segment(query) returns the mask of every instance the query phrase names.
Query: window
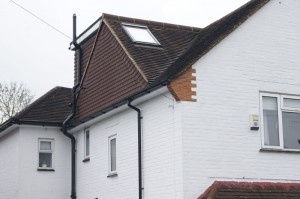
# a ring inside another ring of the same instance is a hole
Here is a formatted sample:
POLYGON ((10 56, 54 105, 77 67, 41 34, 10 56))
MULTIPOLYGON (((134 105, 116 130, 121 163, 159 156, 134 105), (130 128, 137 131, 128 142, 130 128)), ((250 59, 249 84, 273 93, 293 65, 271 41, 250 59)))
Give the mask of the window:
POLYGON ((39 139, 39 160, 38 167, 41 169, 52 169, 53 167, 53 156, 54 140, 52 139, 39 139))
POLYGON ((154 45, 160 45, 160 44, 150 31, 146 26, 142 26, 130 24, 122 24, 123 27, 125 31, 129 36, 133 42, 140 43, 142 43, 154 45))
POLYGON ((116 155, 117 145, 116 147, 117 143, 117 139, 116 135, 109 137, 109 144, 108 142, 109 150, 109 172, 110 174, 114 174, 117 173, 117 160, 116 155))
POLYGON ((90 155, 90 133, 89 129, 85 129, 84 132, 84 157, 85 159, 89 159, 90 155))
POLYGON ((286 95, 274 94, 261 94, 262 114, 262 128, 263 134, 262 139, 264 148, 286 149, 289 150, 300 150, 300 145, 298 141, 300 138, 300 97, 286 95))

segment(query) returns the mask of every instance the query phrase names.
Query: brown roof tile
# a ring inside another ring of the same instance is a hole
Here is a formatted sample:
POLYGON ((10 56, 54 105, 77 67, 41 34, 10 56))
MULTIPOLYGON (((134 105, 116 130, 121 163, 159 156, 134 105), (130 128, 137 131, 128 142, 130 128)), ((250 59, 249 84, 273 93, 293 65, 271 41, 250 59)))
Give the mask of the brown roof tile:
POLYGON ((145 87, 147 83, 125 52, 121 47, 110 31, 106 24, 102 24, 100 32, 95 44, 94 53, 91 59, 90 64, 87 69, 88 58, 89 59, 96 36, 91 37, 87 42, 82 45, 82 73, 86 71, 82 84, 83 90, 82 88, 78 96, 77 109, 77 113, 75 119, 75 123, 82 122, 89 120, 95 113, 104 108, 126 98, 145 87))
POLYGON ((216 181, 197 199, 257 199, 300 199, 300 183, 282 183, 260 182, 244 182, 222 181, 216 181))
POLYGON ((0 125, 0 132, 6 129, 10 125, 14 123, 42 123, 56 125, 60 125, 67 117, 71 111, 69 104, 71 100, 71 89, 63 87, 56 87, 54 88, 32 103, 26 108, 7 121, 0 125))
POLYGON ((168 69, 170 65, 176 61, 190 46, 194 39, 202 29, 198 28, 190 27, 145 20, 136 19, 124 17, 117 17, 107 14, 103 14, 103 19, 111 29, 116 37, 122 44, 130 57, 135 61, 137 65, 142 71, 146 76, 148 83, 151 83, 158 77, 168 69), (152 46, 142 44, 134 43, 126 33, 122 27, 122 23, 124 22, 136 25, 147 26, 148 28, 161 45, 162 46, 152 46))
MULTIPOLYGON (((107 14, 103 14, 102 18, 103 22, 101 28, 100 35, 96 42, 95 52, 92 58, 90 67, 84 80, 83 87, 85 88, 80 91, 78 107, 78 114, 75 123, 86 121, 125 103, 128 98, 134 99, 153 89, 157 88, 168 83, 181 74, 224 38, 234 30, 270 0, 251 0, 246 4, 228 15, 203 29, 138 19, 116 16, 107 14), (138 25, 147 26, 151 32, 157 39, 162 46, 155 46, 139 44, 132 41, 121 26, 124 22, 138 25)), ((83 55, 83 70, 85 70, 85 66, 91 51, 91 47, 94 41, 95 33, 82 43, 83 55)))
POLYGON ((203 56, 211 49, 224 39, 224 38, 237 28, 257 11, 271 0, 252 0, 247 3, 224 17, 206 27, 198 33, 197 37, 195 37, 193 42, 187 50, 173 63, 168 68, 160 77, 155 80, 156 82, 168 80, 172 80, 181 74, 203 56))

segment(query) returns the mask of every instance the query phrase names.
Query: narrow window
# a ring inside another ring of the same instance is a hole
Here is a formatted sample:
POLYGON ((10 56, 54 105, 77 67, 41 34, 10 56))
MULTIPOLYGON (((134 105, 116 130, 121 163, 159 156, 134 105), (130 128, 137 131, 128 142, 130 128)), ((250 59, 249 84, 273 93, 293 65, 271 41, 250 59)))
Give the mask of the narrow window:
POLYGON ((116 173, 117 171, 117 159, 116 155, 117 145, 117 141, 116 143, 117 139, 115 134, 114 136, 109 137, 109 145, 108 143, 109 147, 109 173, 116 173))
POLYGON ((300 113, 287 112, 283 112, 282 115, 283 121, 283 132, 284 148, 291 149, 300 149, 300 145, 299 145, 298 141, 300 138, 300 113))
POLYGON ((84 158, 87 159, 90 157, 90 133, 89 129, 85 129, 84 134, 84 158))
POLYGON ((268 146, 279 146, 279 126, 278 113, 278 109, 277 98, 275 97, 268 97, 264 96, 263 99, 263 108, 264 128, 264 144, 268 146))
POLYGON ((298 141, 300 138, 300 99, 298 98, 294 99, 285 97, 282 97, 282 103, 283 101, 282 110, 282 120, 283 132, 284 148, 291 149, 300 149, 300 145, 299 145, 298 141))
POLYGON ((49 169, 53 168, 53 150, 54 140, 52 139, 39 139, 39 162, 38 167, 42 169, 49 169))

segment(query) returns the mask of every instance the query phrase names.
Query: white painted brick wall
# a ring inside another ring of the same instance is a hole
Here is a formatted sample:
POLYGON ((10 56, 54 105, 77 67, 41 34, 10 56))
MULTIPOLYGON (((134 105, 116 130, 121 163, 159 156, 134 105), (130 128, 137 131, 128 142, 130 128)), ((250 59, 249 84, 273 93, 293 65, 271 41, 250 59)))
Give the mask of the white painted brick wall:
POLYGON ((10 133, 5 135, 2 137, 0 137, 0 159, 1 157, 0 166, 0 199, 14 199, 18 198, 18 191, 19 167, 18 169, 19 161, 19 148, 18 144, 19 142, 19 133, 18 129, 16 129, 10 133))
POLYGON ((70 155, 71 149, 71 143, 69 139, 63 135, 59 128, 35 126, 29 126, 23 125, 8 133, 4 136, 0 138, 0 199, 54 199, 64 199, 69 198, 71 191, 71 171, 70 173, 71 163, 70 155), (54 155, 53 162, 55 171, 37 171, 38 165, 38 138, 47 138, 54 139, 54 155))
POLYGON ((69 198, 71 193, 71 143, 70 139, 63 135, 59 128, 35 126, 25 126, 25 125, 20 128, 19 154, 19 199, 54 199, 52 198, 62 199, 69 198), (47 138, 54 139, 54 157, 53 162, 55 171, 37 171, 38 163, 38 138, 47 138))
MULTIPOLYGON (((121 198, 126 199, 138 199, 138 193, 137 136, 137 113, 131 109, 126 110, 90 126, 90 144, 91 148, 90 153, 90 162, 83 163, 84 154, 84 144, 83 129, 76 133, 77 141, 77 193, 78 199, 117 199, 121 198), (108 137, 117 133, 117 163, 118 177, 107 178, 108 172, 108 137)), ((182 184, 182 144, 180 118, 180 106, 174 109, 174 102, 169 93, 166 97, 162 95, 138 105, 142 112, 143 120, 143 165, 144 187, 144 199, 174 198, 179 199, 183 199, 182 184)))
POLYGON ((249 131, 249 114, 259 114, 259 91, 265 91, 300 95, 300 0, 272 0, 195 64, 197 76, 197 103, 187 102, 183 103, 183 153, 184 199, 195 199, 215 180, 277 181, 292 181, 300 182, 300 154, 260 152, 261 144, 261 131, 249 131))

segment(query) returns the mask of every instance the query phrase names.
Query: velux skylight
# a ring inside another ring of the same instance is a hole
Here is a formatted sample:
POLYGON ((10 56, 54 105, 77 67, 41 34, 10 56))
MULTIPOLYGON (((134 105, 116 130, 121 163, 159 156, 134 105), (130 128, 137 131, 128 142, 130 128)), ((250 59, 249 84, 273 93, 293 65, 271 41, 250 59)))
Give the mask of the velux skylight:
POLYGON ((133 42, 140 43, 155 45, 160 45, 160 44, 147 27, 147 26, 134 25, 130 24, 125 24, 123 23, 122 25, 126 32, 129 36, 133 42))

